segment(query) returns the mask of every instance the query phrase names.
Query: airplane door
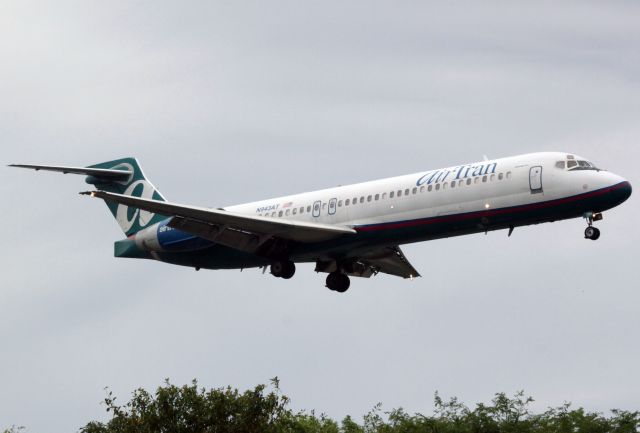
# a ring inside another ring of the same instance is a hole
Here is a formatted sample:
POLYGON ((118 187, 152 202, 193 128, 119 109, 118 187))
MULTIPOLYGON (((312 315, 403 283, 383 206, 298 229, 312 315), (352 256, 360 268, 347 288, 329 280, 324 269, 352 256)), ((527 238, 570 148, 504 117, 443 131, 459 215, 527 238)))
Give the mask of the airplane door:
POLYGON ((543 192, 542 181, 542 166, 535 166, 530 168, 529 179, 531 194, 543 192))
POLYGON ((321 201, 316 201, 313 206, 312 215, 314 217, 318 217, 320 216, 321 208, 321 201))
POLYGON ((330 215, 334 215, 336 212, 337 204, 337 200, 336 198, 332 198, 329 202, 328 210, 328 214, 330 215))

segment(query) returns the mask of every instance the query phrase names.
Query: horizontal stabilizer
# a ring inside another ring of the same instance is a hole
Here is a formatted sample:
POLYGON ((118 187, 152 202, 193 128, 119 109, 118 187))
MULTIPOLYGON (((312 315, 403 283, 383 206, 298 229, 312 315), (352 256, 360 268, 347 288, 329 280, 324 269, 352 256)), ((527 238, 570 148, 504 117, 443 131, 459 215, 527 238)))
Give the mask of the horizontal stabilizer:
POLYGON ((133 174, 130 170, 108 169, 78 167, 58 166, 33 165, 21 164, 10 164, 9 167, 33 169, 37 171, 41 170, 59 172, 66 174, 68 173, 73 174, 92 176, 100 178, 108 178, 112 180, 126 180, 133 174))

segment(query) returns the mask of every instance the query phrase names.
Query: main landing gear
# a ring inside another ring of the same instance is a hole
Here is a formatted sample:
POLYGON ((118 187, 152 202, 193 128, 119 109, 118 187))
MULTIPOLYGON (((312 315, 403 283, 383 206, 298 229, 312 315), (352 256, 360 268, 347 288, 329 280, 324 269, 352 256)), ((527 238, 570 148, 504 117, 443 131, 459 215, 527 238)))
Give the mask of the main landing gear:
POLYGON ((600 235, 600 230, 593 226, 593 222, 601 220, 603 218, 601 213, 597 213, 588 212, 584 216, 587 221, 588 225, 584 232, 585 239, 595 240, 599 239, 600 235))
POLYGON ((287 260, 285 261, 277 261, 271 264, 270 269, 271 274, 278 278, 288 279, 292 278, 295 273, 296 268, 294 262, 287 260))
POLYGON ((350 280, 347 274, 337 271, 329 273, 326 279, 326 287, 333 291, 338 291, 336 292, 342 293, 346 292, 350 286, 350 280))
MULTIPOLYGON (((339 270, 329 273, 326 279, 326 287, 333 291, 344 293, 350 288, 350 279, 348 275, 341 270, 339 270)), ((292 278, 296 270, 294 262, 289 260, 282 260, 280 261, 274 261, 270 266, 270 273, 274 276, 279 278, 288 279, 292 278)))

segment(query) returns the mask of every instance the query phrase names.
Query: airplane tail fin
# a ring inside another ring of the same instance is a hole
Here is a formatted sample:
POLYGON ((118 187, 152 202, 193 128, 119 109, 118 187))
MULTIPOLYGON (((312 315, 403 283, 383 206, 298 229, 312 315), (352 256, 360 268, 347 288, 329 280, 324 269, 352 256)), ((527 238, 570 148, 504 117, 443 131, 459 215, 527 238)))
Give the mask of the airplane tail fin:
MULTIPOLYGON (((131 173, 126 177, 108 177, 97 175, 88 175, 85 181, 100 190, 126 195, 162 201, 166 201, 162 195, 145 176, 137 159, 129 157, 97 164, 87 167, 88 169, 111 170, 120 170, 131 173)), ((116 203, 105 201, 111 212, 126 235, 131 236, 146 227, 167 218, 161 215, 116 203)))

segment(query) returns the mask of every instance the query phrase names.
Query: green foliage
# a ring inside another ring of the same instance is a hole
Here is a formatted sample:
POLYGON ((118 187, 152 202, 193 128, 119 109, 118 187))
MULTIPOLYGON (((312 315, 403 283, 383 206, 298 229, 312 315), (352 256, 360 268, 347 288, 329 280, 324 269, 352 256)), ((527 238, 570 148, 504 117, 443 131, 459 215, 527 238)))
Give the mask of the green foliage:
MULTIPOLYGON (((380 403, 364 416, 361 424, 349 416, 345 417, 340 424, 323 414, 318 416, 313 412, 295 412, 288 408, 290 399, 280 393, 278 378, 273 378, 270 387, 259 385, 242 393, 229 387, 209 390, 199 388, 195 380, 189 385, 178 387, 167 381, 152 394, 142 389, 134 391, 131 400, 122 406, 118 405, 112 393, 108 392, 104 402, 111 418, 107 423, 91 422, 81 429, 82 433, 195 432, 235 433, 272 432, 295 433, 638 433, 640 429, 640 412, 612 410, 609 417, 580 409, 572 409, 568 403, 540 414, 532 414, 529 407, 533 400, 521 391, 510 397, 503 393, 496 394, 489 404, 479 403, 472 410, 454 397, 447 401, 435 394, 433 415, 410 414, 400 408, 384 412, 380 403)), ((12 433, 17 430, 6 430, 5 433, 12 433)))
POLYGON ((112 414, 112 419, 106 424, 91 422, 80 430, 85 433, 130 432, 165 432, 180 433, 203 432, 230 433, 259 433, 280 432, 282 423, 288 420, 290 413, 286 408, 288 397, 279 395, 276 391, 265 393, 266 385, 260 385, 243 393, 229 387, 209 390, 198 388, 195 379, 191 384, 180 387, 170 384, 167 379, 164 386, 159 387, 153 395, 143 389, 134 390, 132 399, 123 406, 119 406, 110 390, 105 400, 106 410, 112 414))

